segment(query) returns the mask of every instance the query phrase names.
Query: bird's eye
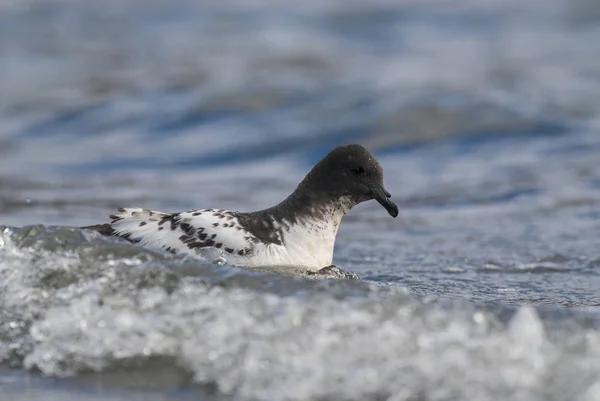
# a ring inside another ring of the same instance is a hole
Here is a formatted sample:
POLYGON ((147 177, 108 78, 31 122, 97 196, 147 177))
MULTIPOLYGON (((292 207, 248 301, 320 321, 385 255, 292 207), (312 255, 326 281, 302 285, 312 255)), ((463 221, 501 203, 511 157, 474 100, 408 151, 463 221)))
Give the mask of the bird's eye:
POLYGON ((351 173, 358 176, 366 174, 365 173, 365 171, 363 167, 356 167, 358 168, 353 168, 351 169, 351 173))

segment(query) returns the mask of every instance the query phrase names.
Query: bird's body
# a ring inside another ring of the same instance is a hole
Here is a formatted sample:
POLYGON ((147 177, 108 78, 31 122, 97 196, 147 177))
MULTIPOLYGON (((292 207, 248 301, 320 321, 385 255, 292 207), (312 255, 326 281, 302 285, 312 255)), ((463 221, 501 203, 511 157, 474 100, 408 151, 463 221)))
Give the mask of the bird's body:
POLYGON ((339 225, 344 214, 343 209, 332 213, 332 218, 325 220, 314 219, 307 215, 296 219, 294 225, 286 218, 278 218, 277 214, 265 212, 260 216, 220 209, 203 209, 171 214, 136 208, 120 208, 120 214, 111 216, 113 220, 111 226, 115 235, 124 237, 147 246, 164 249, 170 252, 196 254, 213 261, 223 260, 230 264, 249 267, 256 267, 272 265, 283 266, 301 266, 312 270, 331 265, 335 239, 339 225), (259 225, 252 228, 252 222, 259 217, 259 225))
POLYGON ((389 193, 383 188, 381 167, 372 155, 358 144, 335 149, 316 165, 290 196, 276 206, 261 211, 245 213, 219 209, 202 209, 179 213, 165 213, 136 208, 119 208, 119 214, 111 216, 112 220, 110 224, 88 227, 109 235, 121 237, 150 247, 161 248, 174 253, 184 253, 198 255, 213 261, 222 261, 232 265, 251 267, 278 266, 303 267, 310 271, 315 271, 332 264, 334 245, 337 232, 343 216, 355 205, 365 200, 376 198, 394 218, 397 214, 397 208, 389 199, 389 193))

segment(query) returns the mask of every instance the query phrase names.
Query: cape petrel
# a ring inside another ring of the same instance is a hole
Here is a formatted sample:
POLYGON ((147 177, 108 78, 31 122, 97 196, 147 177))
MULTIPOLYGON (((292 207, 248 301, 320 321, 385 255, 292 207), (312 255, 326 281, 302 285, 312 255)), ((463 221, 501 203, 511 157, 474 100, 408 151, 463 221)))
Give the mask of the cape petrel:
POLYGON ((177 213, 166 213, 137 208, 118 208, 118 214, 111 215, 111 223, 85 227, 96 230, 103 234, 119 237, 151 247, 161 248, 173 253, 183 253, 199 255, 212 260, 222 260, 231 265, 246 267, 288 266, 301 267, 313 272, 331 266, 336 235, 343 216, 357 204, 373 199, 379 202, 393 218, 398 215, 398 207, 390 199, 391 195, 383 186, 383 172, 381 166, 372 154, 360 145, 353 144, 335 148, 314 166, 293 192, 279 204, 263 210, 252 212, 241 212, 209 208, 177 213))

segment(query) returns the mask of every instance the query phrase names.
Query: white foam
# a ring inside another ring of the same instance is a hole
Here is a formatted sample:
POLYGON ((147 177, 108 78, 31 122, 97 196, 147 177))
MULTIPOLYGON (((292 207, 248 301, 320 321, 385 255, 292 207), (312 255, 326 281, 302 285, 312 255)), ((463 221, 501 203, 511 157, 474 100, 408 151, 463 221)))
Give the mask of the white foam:
MULTIPOLYGON (((547 330, 534 308, 521 307, 506 326, 488 311, 463 303, 443 305, 427 304, 407 296, 403 288, 366 286, 355 283, 315 283, 298 292, 292 289, 299 282, 285 278, 288 296, 255 288, 252 275, 234 270, 223 270, 231 280, 228 285, 210 285, 210 268, 201 269, 196 277, 185 277, 173 287, 168 286, 169 275, 162 274, 171 257, 150 253, 131 246, 104 242, 95 238, 63 240, 61 249, 50 252, 51 237, 42 233, 33 247, 22 248, 28 237, 9 239, 14 251, 6 253, 7 245, 1 248, 0 282, 2 298, 0 312, 14 322, 33 321, 30 329, 23 331, 3 326, 2 335, 10 341, 0 348, 0 359, 22 360, 26 368, 36 368, 48 375, 69 375, 88 370, 101 371, 132 362, 141 363, 152 357, 167 358, 191 373, 196 383, 214 383, 220 391, 241 399, 288 400, 324 399, 363 399, 375 396, 396 400, 425 399, 556 400, 566 391, 591 400, 595 393, 592 381, 567 381, 584 366, 589 376, 600 375, 600 336, 594 330, 547 330), (337 286, 358 285, 356 294, 348 286, 340 299, 337 286), (95 253, 127 253, 121 257, 91 256, 95 253)), ((256 277, 256 283, 272 280, 275 288, 283 284, 279 276, 256 277)))

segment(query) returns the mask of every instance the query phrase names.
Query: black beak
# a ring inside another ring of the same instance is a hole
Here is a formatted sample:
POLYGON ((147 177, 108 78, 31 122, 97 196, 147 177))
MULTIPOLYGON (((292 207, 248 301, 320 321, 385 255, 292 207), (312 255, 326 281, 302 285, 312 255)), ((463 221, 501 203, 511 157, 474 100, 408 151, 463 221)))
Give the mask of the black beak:
POLYGON ((372 191, 374 199, 378 201, 388 212, 393 218, 397 217, 398 213, 398 209, 397 205, 390 200, 391 194, 382 186, 376 188, 372 191))

